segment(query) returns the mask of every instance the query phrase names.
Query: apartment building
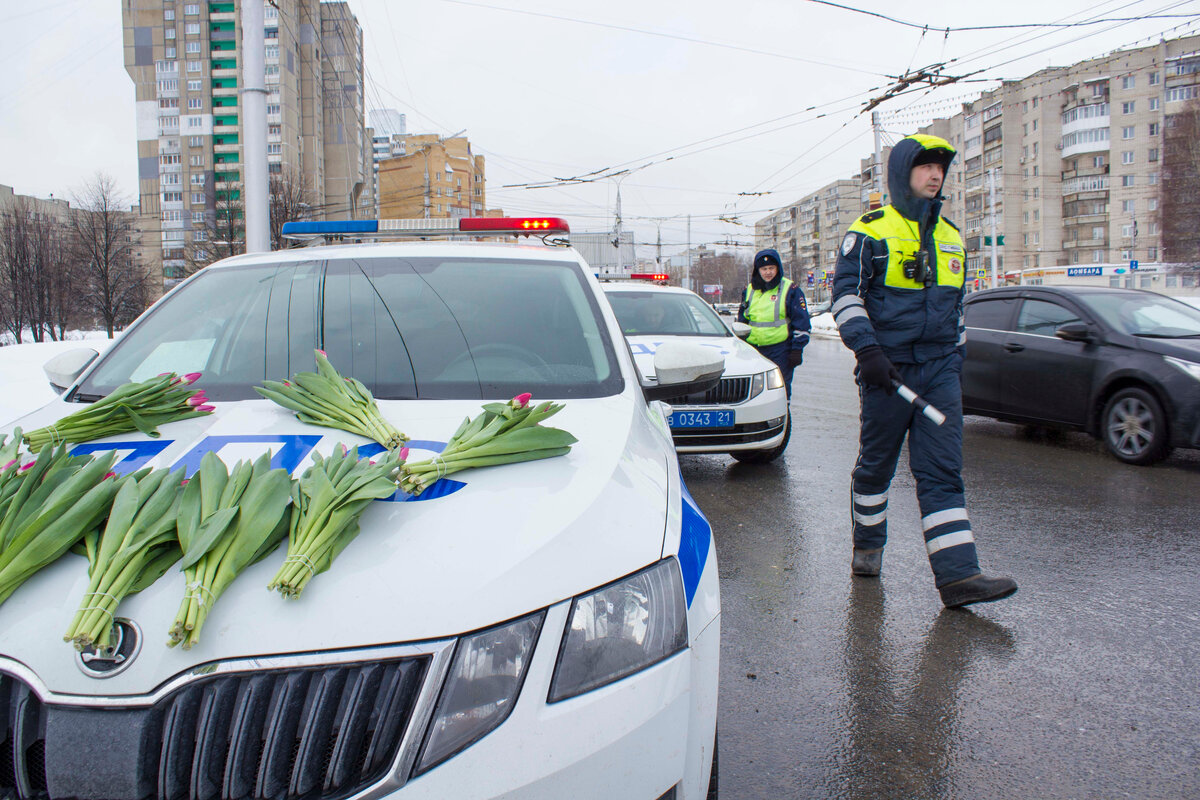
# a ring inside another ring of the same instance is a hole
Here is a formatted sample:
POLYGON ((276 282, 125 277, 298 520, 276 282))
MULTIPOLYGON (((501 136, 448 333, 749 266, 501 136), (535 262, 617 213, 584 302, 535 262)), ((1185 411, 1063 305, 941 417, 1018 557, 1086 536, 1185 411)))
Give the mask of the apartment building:
POLYGON ((406 122, 406 115, 394 109, 378 109, 368 112, 372 145, 372 170, 375 194, 378 199, 379 190, 378 175, 380 161, 400 154, 399 147, 403 137, 407 135, 406 122))
MULTIPOLYGON (((1010 81, 962 106, 962 112, 919 129, 948 140, 959 152, 945 183, 943 213, 957 225, 968 248, 968 277, 982 286, 989 282, 995 236, 995 259, 1001 278, 1027 270, 1069 265, 1151 263, 1170 260, 1171 244, 1162 239, 1160 186, 1164 162, 1164 128, 1186 109, 1200 102, 1200 35, 1112 53, 1065 67, 1050 67, 1017 81, 1010 81)), ((763 219, 756 226, 756 241, 790 244, 794 220, 805 218, 804 199, 763 219)), ((860 160, 857 178, 860 212, 865 211, 876 185, 873 153, 860 160)), ((885 165, 891 148, 884 148, 881 164, 885 165)), ((797 249, 807 240, 797 236, 797 249)))
POLYGON ((485 158, 472 152, 469 139, 465 137, 444 138, 434 134, 404 134, 392 136, 394 157, 379 160, 379 218, 427 218, 481 216, 486 213, 485 158))
POLYGON ((859 193, 862 187, 861 175, 854 178, 835 180, 755 223, 755 245, 757 249, 774 248, 780 252, 785 274, 803 285, 809 285, 809 275, 813 276, 814 285, 827 274, 831 274, 836 266, 837 248, 846 230, 865 209, 859 193))
MULTIPOLYGON (((135 84, 140 212, 155 223, 142 222, 144 260, 170 286, 220 250, 212 242, 217 217, 241 218, 243 136, 240 112, 243 63, 240 0, 123 0, 125 68, 135 84)), ((348 218, 359 205, 374 205, 370 147, 363 122, 362 32, 345 3, 324 3, 317 0, 277 0, 264 8, 268 172, 274 180, 298 183, 310 198, 314 218, 348 218)), ((221 245, 227 250, 241 242, 221 245)))

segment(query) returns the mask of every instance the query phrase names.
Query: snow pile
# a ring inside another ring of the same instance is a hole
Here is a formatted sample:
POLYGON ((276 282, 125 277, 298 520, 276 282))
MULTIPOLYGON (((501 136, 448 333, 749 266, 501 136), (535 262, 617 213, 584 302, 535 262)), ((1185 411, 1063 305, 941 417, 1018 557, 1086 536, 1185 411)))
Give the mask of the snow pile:
POLYGON ((9 390, 0 394, 0 425, 6 426, 18 418, 40 407, 56 397, 42 369, 45 363, 58 354, 83 347, 90 347, 102 352, 110 343, 104 331, 96 332, 80 332, 80 338, 56 342, 30 343, 0 347, 0 374, 9 390))
POLYGON ((812 335, 836 338, 839 336, 832 314, 826 312, 815 316, 810 319, 812 328, 811 333, 812 335))

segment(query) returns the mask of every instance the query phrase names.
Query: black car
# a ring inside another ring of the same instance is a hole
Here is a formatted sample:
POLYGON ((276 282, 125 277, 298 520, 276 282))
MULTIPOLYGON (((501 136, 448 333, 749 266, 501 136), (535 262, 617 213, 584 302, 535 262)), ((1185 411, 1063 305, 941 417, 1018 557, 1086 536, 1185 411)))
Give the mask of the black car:
POLYGON ((1098 287, 1019 286, 988 290, 970 295, 965 302, 967 342, 963 373, 963 412, 1014 422, 1082 430, 1100 438, 1116 458, 1131 464, 1151 464, 1166 457, 1173 447, 1200 448, 1200 309, 1154 292, 1098 287))

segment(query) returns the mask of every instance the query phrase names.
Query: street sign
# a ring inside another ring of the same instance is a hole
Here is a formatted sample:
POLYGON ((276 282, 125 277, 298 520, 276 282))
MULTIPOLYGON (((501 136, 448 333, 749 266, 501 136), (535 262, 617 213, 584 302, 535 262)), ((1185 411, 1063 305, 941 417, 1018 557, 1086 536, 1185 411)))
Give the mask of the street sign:
POLYGON ((814 282, 814 277, 812 273, 807 274, 807 283, 809 286, 813 286, 814 282))
MULTIPOLYGON (((1005 246, 1005 234, 1001 234, 996 237, 997 246, 1005 246)), ((984 245, 992 245, 992 236, 984 236, 984 245)))
POLYGON ((1067 269, 1067 277, 1098 276, 1103 275, 1103 267, 1076 267, 1067 269))
POLYGON ((1136 260, 1131 260, 1130 263, 1130 269, 1133 270, 1137 270, 1138 268, 1139 262, 1136 260))

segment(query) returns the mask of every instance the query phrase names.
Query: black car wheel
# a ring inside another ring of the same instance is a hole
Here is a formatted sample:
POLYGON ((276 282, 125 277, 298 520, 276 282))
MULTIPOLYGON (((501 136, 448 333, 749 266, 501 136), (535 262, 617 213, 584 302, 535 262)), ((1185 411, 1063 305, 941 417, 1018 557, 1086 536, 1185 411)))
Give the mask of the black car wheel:
POLYGON ((783 438, 779 444, 769 449, 734 451, 729 454, 741 463, 767 463, 773 461, 783 454, 790 438, 790 409, 785 424, 785 429, 783 438))
POLYGON ((1136 388, 1126 388, 1117 392, 1108 400, 1103 413, 1101 433, 1108 449, 1115 457, 1127 463, 1137 465, 1148 465, 1164 459, 1169 451, 1167 423, 1161 405, 1154 396, 1144 389, 1136 388))

